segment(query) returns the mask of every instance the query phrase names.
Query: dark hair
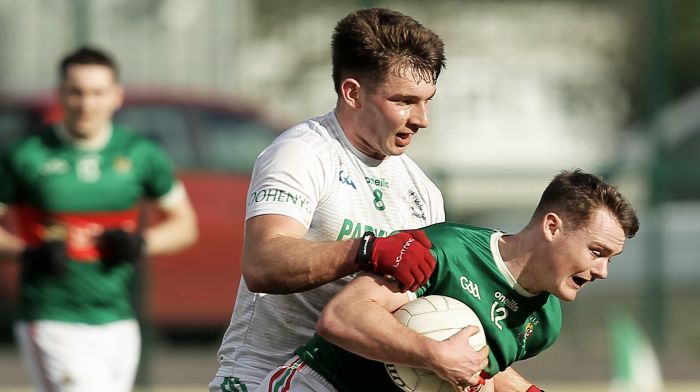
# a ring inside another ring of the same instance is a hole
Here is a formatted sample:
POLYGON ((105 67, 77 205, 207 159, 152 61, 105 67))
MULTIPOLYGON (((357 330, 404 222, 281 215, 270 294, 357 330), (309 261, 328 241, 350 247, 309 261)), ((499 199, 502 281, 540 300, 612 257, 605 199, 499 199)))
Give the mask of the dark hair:
POLYGON ((618 192, 617 188, 604 182, 600 177, 576 169, 572 171, 561 171, 549 184, 542 195, 533 217, 540 217, 549 212, 557 212, 575 230, 587 223, 594 213, 601 209, 605 209, 618 220, 627 238, 632 238, 637 232, 639 228, 639 222, 634 210, 628 201, 618 192))
POLYGON ((437 34, 423 26, 411 17, 385 8, 368 8, 351 13, 338 22, 333 33, 331 44, 334 88, 338 94, 342 80, 348 77, 355 77, 362 83, 367 83, 370 87, 384 81, 391 71, 399 76, 405 76, 406 71, 411 73, 416 79, 435 84, 441 72, 445 67, 444 44, 437 34))
POLYGON ((118 67, 115 60, 108 53, 92 47, 83 46, 70 53, 61 61, 59 71, 59 77, 62 82, 67 74, 68 68, 74 65, 101 65, 110 68, 113 72, 115 80, 119 80, 119 76, 118 67))

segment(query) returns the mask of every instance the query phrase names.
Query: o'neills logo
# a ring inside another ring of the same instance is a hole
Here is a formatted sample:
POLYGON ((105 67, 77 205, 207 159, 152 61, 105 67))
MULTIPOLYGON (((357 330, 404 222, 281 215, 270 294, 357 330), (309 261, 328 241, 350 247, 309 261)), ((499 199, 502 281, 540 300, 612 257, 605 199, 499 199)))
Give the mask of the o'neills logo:
POLYGON ((395 262, 393 265, 394 268, 398 267, 403 257, 412 243, 415 241, 413 238, 409 238, 403 246, 398 256, 396 257, 395 262))
POLYGON ((403 389, 405 387, 407 387, 406 383, 403 381, 399 375, 397 370, 394 364, 385 364, 385 369, 386 367, 387 372, 396 385, 403 389))

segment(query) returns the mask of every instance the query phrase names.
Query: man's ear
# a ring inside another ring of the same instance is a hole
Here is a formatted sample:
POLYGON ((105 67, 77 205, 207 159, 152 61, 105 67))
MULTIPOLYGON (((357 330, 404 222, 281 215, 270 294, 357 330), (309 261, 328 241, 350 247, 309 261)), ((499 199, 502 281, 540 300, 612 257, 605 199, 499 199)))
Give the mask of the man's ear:
POLYGON ((544 236, 550 241, 551 241, 557 236, 563 233, 563 221, 558 214, 551 212, 545 215, 542 222, 542 228, 544 236))
POLYGON ((121 108, 123 104, 125 97, 125 91, 122 85, 118 84, 114 87, 115 89, 115 104, 117 109, 121 108))
POLYGON ((361 107, 360 97, 361 85, 356 79, 348 78, 343 80, 340 86, 340 99, 349 107, 355 109, 360 109, 361 107))

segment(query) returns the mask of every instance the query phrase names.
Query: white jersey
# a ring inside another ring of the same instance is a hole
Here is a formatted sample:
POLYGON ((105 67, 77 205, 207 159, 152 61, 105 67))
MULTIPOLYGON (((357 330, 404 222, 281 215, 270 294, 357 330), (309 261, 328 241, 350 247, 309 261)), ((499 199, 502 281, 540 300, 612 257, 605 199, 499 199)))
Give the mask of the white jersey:
MULTIPOLYGON (((372 230, 377 236, 385 237, 399 230, 417 228, 444 221, 444 207, 441 193, 416 164, 406 155, 392 156, 380 161, 364 155, 348 141, 332 111, 325 116, 313 118, 291 128, 278 137, 257 159, 248 194, 246 219, 263 214, 281 214, 294 218, 308 228, 305 238, 311 240, 343 240, 360 237, 364 232, 372 230)), ((216 376, 237 377, 251 388, 257 386, 269 371, 285 363, 296 349, 312 336, 322 308, 336 292, 353 277, 349 276, 308 291, 287 295, 251 294, 242 278, 230 325, 224 336, 219 352, 220 367, 216 376)))

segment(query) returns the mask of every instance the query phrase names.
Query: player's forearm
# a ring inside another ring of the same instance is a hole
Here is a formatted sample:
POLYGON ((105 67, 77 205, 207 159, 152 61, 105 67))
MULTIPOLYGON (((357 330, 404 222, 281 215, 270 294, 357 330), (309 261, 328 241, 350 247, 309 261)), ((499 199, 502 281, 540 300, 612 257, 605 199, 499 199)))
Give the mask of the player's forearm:
POLYGON ((519 373, 510 367, 507 368, 507 369, 496 374, 493 378, 495 392, 525 392, 532 384, 532 383, 523 378, 519 373))
POLYGON ((335 242, 320 242, 288 237, 280 235, 268 238, 254 243, 246 242, 242 258, 243 274, 249 289, 254 292, 262 292, 274 294, 286 294, 308 290, 356 272, 359 268, 355 261, 359 240, 351 240, 335 242))
POLYGON ((358 355, 376 361, 393 363, 416 367, 426 367, 426 354, 429 350, 429 340, 402 326, 394 319, 392 314, 383 309, 378 309, 378 305, 370 301, 365 301, 352 308, 341 306, 329 311, 327 318, 317 326, 317 333, 334 344, 358 355))
POLYGON ((340 347, 363 357, 377 361, 394 363, 417 367, 426 367, 426 355, 431 352, 430 341, 398 323, 390 311, 409 300, 406 294, 389 293, 390 289, 386 286, 374 286, 369 293, 367 287, 380 277, 360 276, 330 301, 324 309, 317 325, 317 334, 340 347))
POLYGON ((166 219, 154 226, 147 228, 143 234, 146 245, 146 251, 149 256, 173 253, 182 250, 191 245, 198 239, 198 230, 196 221, 196 217, 192 211, 182 211, 177 214, 170 215, 166 219))
POLYGON ((23 240, 4 229, 0 226, 0 260, 14 260, 19 258, 19 254, 24 250, 25 244, 23 240))
POLYGON ((378 361, 429 369, 437 373, 439 377, 455 385, 459 382, 467 380, 473 386, 479 381, 476 374, 487 365, 488 348, 484 347, 479 351, 474 351, 469 342, 469 337, 477 331, 477 327, 471 326, 466 328, 444 341, 437 341, 418 334, 397 321, 392 313, 410 299, 408 294, 399 292, 398 283, 387 280, 375 274, 361 274, 340 291, 324 308, 317 326, 317 331, 320 336, 349 351, 364 357, 378 361))
POLYGON ((332 321, 327 319, 325 324, 321 324, 316 328, 319 335, 338 346, 358 355, 372 360, 405 365, 415 367, 428 368, 432 367, 430 361, 426 361, 427 354, 430 350, 430 343, 428 339, 402 326, 394 320, 393 316, 385 310, 379 312, 373 308, 372 302, 364 302, 356 309, 340 308, 338 313, 330 318, 336 318, 332 321))

